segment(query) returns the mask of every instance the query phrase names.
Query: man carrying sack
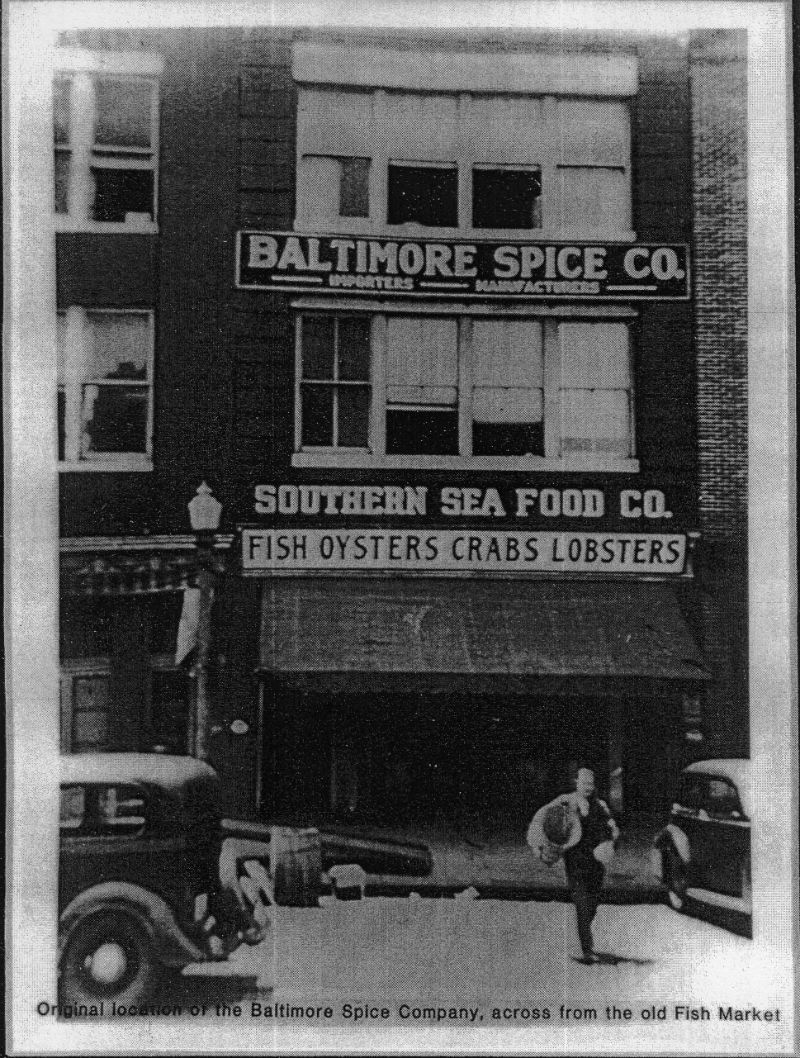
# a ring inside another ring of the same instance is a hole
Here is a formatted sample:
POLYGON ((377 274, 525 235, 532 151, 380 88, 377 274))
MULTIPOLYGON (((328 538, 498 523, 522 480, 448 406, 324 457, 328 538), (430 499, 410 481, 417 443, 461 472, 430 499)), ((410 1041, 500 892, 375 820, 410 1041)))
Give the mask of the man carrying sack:
POLYGON ((545 863, 552 867, 563 857, 571 895, 576 911, 578 933, 585 963, 596 963, 600 961, 595 953, 591 926, 596 914, 605 871, 614 856, 614 844, 621 834, 606 803, 597 797, 594 771, 589 767, 580 767, 577 773, 575 791, 560 796, 538 810, 528 828, 527 842, 545 863))

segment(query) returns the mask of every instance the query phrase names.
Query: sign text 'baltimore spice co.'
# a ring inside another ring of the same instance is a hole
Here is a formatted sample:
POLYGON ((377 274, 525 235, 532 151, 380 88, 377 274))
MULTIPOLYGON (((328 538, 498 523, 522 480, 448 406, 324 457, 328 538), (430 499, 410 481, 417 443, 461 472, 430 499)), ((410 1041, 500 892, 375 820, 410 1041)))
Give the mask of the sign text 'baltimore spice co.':
POLYGON ((689 296, 689 257, 686 245, 578 242, 465 241, 373 238, 344 235, 305 235, 282 232, 238 232, 236 284, 239 289, 301 291, 347 291, 363 294, 412 294, 418 297, 542 298, 546 299, 579 298, 657 300, 686 300, 689 296))

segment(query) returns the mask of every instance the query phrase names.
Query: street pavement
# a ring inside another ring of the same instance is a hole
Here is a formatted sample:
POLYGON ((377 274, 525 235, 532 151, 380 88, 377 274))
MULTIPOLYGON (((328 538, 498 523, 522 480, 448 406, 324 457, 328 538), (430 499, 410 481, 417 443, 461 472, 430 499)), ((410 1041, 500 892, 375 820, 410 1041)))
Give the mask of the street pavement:
POLYGON ((183 976, 184 1002, 191 996, 208 996, 228 1002, 254 1000, 332 1004, 338 1011, 344 1003, 379 1002, 396 1010, 402 1003, 477 1004, 485 1015, 494 1003, 557 1007, 590 996, 595 1007, 624 1001, 630 1006, 673 1000, 678 1003, 722 992, 728 1003, 744 1002, 754 989, 739 987, 753 977, 752 942, 713 925, 680 915, 663 905, 601 905, 595 924, 595 945, 606 961, 598 965, 581 965, 572 905, 566 902, 416 898, 370 898, 346 903, 327 898, 323 907, 311 909, 273 908, 270 933, 261 946, 239 949, 227 964, 193 967, 183 976))

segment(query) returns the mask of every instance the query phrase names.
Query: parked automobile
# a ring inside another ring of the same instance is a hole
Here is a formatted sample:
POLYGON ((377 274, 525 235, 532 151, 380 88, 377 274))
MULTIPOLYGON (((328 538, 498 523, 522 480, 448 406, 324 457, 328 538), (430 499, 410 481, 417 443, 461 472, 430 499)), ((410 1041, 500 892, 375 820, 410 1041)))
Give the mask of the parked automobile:
MULTIPOLYGON (((263 936, 233 879, 223 886, 220 879, 222 840, 218 776, 211 767, 190 757, 127 753, 67 755, 61 761, 59 908, 59 987, 61 1004, 93 1004, 105 999, 124 1005, 140 1005, 153 995, 163 971, 207 960, 224 958, 243 941, 254 944, 263 936)), ((267 843, 252 847, 249 856, 270 855, 267 843)), ((235 824, 228 823, 227 836, 235 836, 235 824)))
POLYGON ((747 759, 721 759, 695 762, 686 767, 681 774, 667 825, 655 836, 653 852, 653 867, 665 885, 670 906, 679 911, 707 909, 719 912, 725 919, 734 920, 748 933, 751 928, 752 904, 751 894, 750 763, 747 759))

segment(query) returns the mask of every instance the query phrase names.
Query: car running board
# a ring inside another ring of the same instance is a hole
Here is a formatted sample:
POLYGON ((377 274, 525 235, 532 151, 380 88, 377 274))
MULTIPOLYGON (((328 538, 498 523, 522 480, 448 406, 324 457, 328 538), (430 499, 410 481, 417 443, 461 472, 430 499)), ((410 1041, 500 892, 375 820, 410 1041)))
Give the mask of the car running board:
POLYGON ((686 896, 691 900, 723 909, 744 914, 750 914, 751 910, 749 903, 743 899, 700 888, 690 888, 686 889, 686 896))

